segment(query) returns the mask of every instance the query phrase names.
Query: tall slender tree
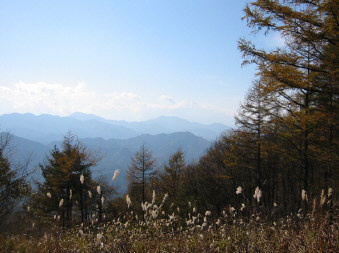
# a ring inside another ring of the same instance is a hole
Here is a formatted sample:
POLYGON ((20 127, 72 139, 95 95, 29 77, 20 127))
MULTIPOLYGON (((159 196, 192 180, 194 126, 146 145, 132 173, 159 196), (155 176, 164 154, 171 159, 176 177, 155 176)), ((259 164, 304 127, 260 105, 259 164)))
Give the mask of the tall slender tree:
POLYGON ((255 81, 253 86, 246 98, 244 103, 240 107, 238 114, 235 118, 236 124, 238 128, 239 134, 245 135, 249 135, 248 141, 248 145, 252 147, 247 151, 249 156, 253 149, 255 152, 254 159, 256 162, 255 171, 256 169, 256 185, 261 189, 263 180, 262 170, 263 142, 265 131, 266 123, 268 119, 269 103, 263 89, 263 85, 259 81, 255 81))
POLYGON ((132 159, 130 167, 128 168, 128 172, 129 190, 130 194, 137 202, 139 201, 145 204, 147 187, 151 177, 154 175, 155 169, 155 159, 153 159, 150 151, 143 144, 139 150, 132 159))
POLYGON ((184 152, 179 148, 175 153, 170 156, 168 163, 168 165, 164 165, 164 173, 160 176, 164 188, 163 190, 168 193, 170 197, 172 202, 176 202, 181 189, 180 189, 182 181, 182 174, 184 169, 186 165, 184 156, 184 152))

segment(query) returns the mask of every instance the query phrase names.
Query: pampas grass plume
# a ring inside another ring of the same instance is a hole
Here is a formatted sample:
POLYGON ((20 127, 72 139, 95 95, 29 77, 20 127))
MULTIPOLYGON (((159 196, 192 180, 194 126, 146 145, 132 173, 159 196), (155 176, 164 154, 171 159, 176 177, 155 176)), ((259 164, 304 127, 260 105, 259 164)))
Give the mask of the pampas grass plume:
POLYGON ((114 176, 113 174, 112 181, 114 182, 118 176, 120 172, 120 170, 118 169, 114 171, 114 176))
POLYGON ((61 199, 59 203, 59 208, 61 208, 64 202, 64 199, 61 199))
POLYGON ((81 184, 84 184, 84 175, 82 173, 80 176, 80 180, 81 184))

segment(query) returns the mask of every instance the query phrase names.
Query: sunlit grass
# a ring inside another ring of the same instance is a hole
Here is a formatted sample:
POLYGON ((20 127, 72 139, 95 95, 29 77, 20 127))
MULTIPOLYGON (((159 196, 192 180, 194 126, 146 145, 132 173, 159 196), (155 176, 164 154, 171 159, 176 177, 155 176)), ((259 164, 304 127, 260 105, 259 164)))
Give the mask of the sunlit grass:
MULTIPOLYGON (((191 205, 188 214, 182 214, 178 208, 174 207, 166 213, 162 208, 167 195, 157 204, 153 195, 152 203, 143 203, 144 217, 139 217, 129 210, 117 219, 100 223, 95 222, 66 229, 52 223, 49 229, 42 233, 36 226, 30 228, 28 233, 14 236, 0 237, 0 244, 1 252, 339 252, 339 236, 338 223, 336 217, 329 219, 328 212, 315 211, 305 216, 300 213, 276 220, 269 220, 256 214, 246 218, 241 217, 241 210, 236 210, 231 207, 219 215, 207 211, 202 214, 196 212, 196 208, 191 205)), ((128 206, 132 205, 131 201, 127 195, 126 200, 128 206)))

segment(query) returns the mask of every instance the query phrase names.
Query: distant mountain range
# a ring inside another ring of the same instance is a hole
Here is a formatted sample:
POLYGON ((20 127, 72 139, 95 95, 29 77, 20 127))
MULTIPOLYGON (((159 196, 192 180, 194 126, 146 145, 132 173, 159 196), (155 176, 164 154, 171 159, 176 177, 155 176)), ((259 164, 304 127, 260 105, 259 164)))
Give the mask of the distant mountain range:
POLYGON ((188 132, 206 139, 206 140, 213 141, 229 128, 225 125, 218 123, 208 125, 199 123, 192 122, 176 117, 168 117, 162 116, 151 120, 140 122, 130 122, 114 120, 107 120, 95 115, 80 113, 75 113, 65 117, 51 115, 45 114, 37 116, 29 113, 23 114, 13 113, 0 116, 0 127, 1 131, 9 131, 14 135, 42 143, 48 143, 57 140, 62 140, 62 137, 69 131, 81 138, 94 138, 99 137, 107 140, 112 138, 119 139, 127 139, 144 134, 149 134, 154 135, 164 133, 188 132))
MULTIPOLYGON (((161 168, 163 164, 167 162, 170 156, 180 148, 184 151, 187 162, 197 161, 206 151, 210 146, 212 141, 216 140, 228 127, 222 124, 205 124, 190 122, 180 118, 163 116, 155 119, 142 122, 130 122, 105 119, 95 115, 76 113, 63 117, 45 114, 37 116, 29 113, 23 114, 14 113, 0 116, 0 131, 5 132, 9 131, 12 136, 13 151, 10 158, 13 163, 26 162, 29 157, 31 168, 38 168, 39 163, 42 163, 54 145, 60 145, 65 135, 69 132, 79 137, 80 141, 90 150, 99 153, 103 158, 93 170, 93 176, 97 177, 101 175, 110 179, 115 169, 119 169, 121 173, 117 181, 121 193, 126 190, 126 182, 127 170, 133 156, 143 143, 150 150, 157 161, 157 167, 161 168)), ((38 169, 33 177, 41 181, 41 173, 38 169)))
MULTIPOLYGON (((150 135, 142 135, 125 140, 113 139, 105 140, 101 138, 85 138, 80 140, 89 150, 95 152, 104 158, 92 170, 94 178, 102 175, 110 180, 115 169, 119 169, 121 172, 116 183, 119 187, 119 192, 125 192, 127 184, 126 182, 127 170, 133 156, 143 144, 152 152, 153 157, 157 160, 156 167, 161 170, 163 164, 167 162, 170 155, 177 151, 179 147, 185 152, 185 158, 187 162, 197 161, 207 150, 210 146, 211 142, 187 132, 179 132, 181 133, 150 135)), ((12 151, 10 157, 12 164, 24 163, 30 158, 30 168, 38 168, 38 165, 44 161, 54 145, 60 146, 61 141, 56 141, 46 144, 41 143, 12 135, 11 140, 12 151)), ((38 169, 32 177, 40 182, 42 180, 41 171, 38 169)))

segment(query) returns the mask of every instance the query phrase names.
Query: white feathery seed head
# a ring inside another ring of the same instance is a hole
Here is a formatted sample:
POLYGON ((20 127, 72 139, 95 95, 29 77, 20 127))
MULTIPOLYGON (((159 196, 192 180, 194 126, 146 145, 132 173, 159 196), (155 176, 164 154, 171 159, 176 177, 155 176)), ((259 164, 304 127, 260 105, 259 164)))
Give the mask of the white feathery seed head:
POLYGON ((161 206, 160 204, 160 209, 164 204, 165 202, 168 197, 168 193, 166 193, 163 198, 162 201, 161 206))
POLYGON ((323 206, 326 201, 326 198, 325 191, 326 190, 322 189, 320 199, 320 205, 323 206))
POLYGON ((59 203, 59 208, 61 208, 63 206, 64 200, 65 199, 61 199, 59 203))
POLYGON ((102 238, 103 238, 103 235, 100 233, 98 233, 97 236, 97 238, 96 238, 99 243, 100 243, 102 238))
POLYGON ((81 184, 84 184, 84 175, 82 173, 80 176, 80 180, 81 184))
POLYGON ((255 192, 253 196, 253 198, 257 200, 258 204, 259 203, 262 196, 262 191, 258 188, 260 187, 256 187, 255 192))
POLYGON ((99 184, 97 187, 97 192, 100 196, 101 192, 101 188, 99 184))
POLYGON ((242 193, 242 188, 240 185, 238 188, 237 186, 236 193, 237 195, 242 193))
POLYGON ((153 190, 152 199, 152 204, 156 203, 155 202, 156 194, 155 195, 155 190, 153 190))
POLYGON ((163 201, 164 203, 168 197, 168 193, 167 192, 164 196, 163 201))
POLYGON ((147 211, 149 207, 149 205, 147 201, 145 203, 141 203, 142 210, 145 212, 147 212, 147 211))
POLYGON ((128 194, 126 196, 126 201, 128 208, 129 208, 131 204, 131 200, 128 194))
POLYGON ((50 192, 48 192, 47 195, 48 198, 51 198, 52 196, 50 192))
POLYGON ((112 181, 114 182, 118 176, 120 172, 120 170, 118 169, 114 171, 114 176, 113 174, 112 181))

